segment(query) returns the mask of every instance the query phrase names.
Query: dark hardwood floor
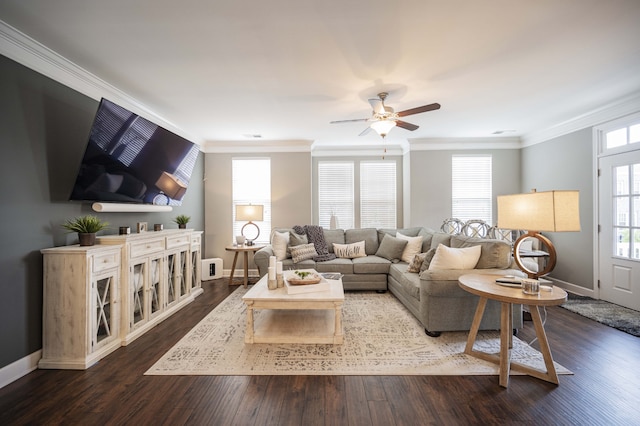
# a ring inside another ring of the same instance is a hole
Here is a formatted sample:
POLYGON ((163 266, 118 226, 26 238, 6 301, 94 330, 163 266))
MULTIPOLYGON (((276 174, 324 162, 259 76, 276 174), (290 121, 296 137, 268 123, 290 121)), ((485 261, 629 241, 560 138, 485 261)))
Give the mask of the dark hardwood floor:
MULTIPOLYGON (((87 371, 37 370, 0 390, 0 425, 54 424, 217 425, 413 425, 436 424, 532 424, 621 425, 640 424, 640 339, 592 321, 558 307, 549 308, 546 328, 554 359, 576 374, 561 376, 559 386, 525 376, 511 376, 509 389, 499 387, 496 376, 143 376, 147 369, 236 287, 228 288, 226 279, 203 283, 205 291, 196 301, 128 346, 120 348, 87 371)), ((531 321, 517 335, 527 342, 535 337, 531 321)))

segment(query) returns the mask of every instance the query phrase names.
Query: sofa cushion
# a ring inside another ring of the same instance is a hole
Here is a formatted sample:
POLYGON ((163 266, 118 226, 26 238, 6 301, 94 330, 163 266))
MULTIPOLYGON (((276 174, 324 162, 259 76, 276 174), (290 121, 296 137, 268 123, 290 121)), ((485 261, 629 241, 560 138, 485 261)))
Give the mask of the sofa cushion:
POLYGON ((508 268, 511 264, 512 258, 512 252, 511 245, 505 241, 485 239, 476 238, 458 235, 451 237, 451 247, 458 248, 477 246, 481 246, 481 255, 475 268, 478 269, 489 269, 493 268, 502 269, 508 268))
POLYGON ((408 265, 402 263, 390 265, 389 271, 389 275, 393 277, 399 284, 402 288, 403 292, 420 301, 420 278, 418 274, 412 273, 407 271, 408 265))
POLYGON ((311 259, 318 255, 317 254, 314 244, 303 244, 290 247, 291 251, 291 255, 293 263, 298 263, 304 260, 311 259))
POLYGON ((389 271, 390 261, 381 257, 372 255, 361 258, 357 258, 353 259, 353 269, 354 273, 359 274, 387 274, 389 271))
POLYGON ((345 274, 353 274, 353 263, 351 259, 337 258, 329 261, 317 262, 315 267, 316 271, 321 272, 335 272, 345 274))
POLYGON ((287 250, 289 242, 289 232, 279 232, 275 231, 273 235, 272 242, 273 251, 275 256, 277 260, 281 261, 287 258, 287 250))
POLYGON ((342 229, 333 229, 335 230, 324 229, 323 231, 326 243, 327 243, 328 249, 330 253, 333 253, 333 243, 341 244, 345 244, 345 231, 342 229))
POLYGON ((345 258, 350 259, 362 257, 366 257, 365 248, 365 241, 361 241, 356 243, 346 244, 340 244, 334 243, 333 248, 335 255, 339 258, 345 258))
POLYGON ((408 242, 408 241, 397 238, 389 234, 385 234, 383 238, 379 248, 376 253, 376 256, 382 257, 395 263, 399 261, 402 255, 404 249, 408 242))
POLYGON ((464 248, 451 248, 440 244, 437 248, 434 256, 429 266, 429 270, 449 270, 474 269, 480 257, 481 251, 481 246, 476 246, 464 248))
POLYGON ((427 252, 430 248, 431 250, 431 245, 433 237, 436 232, 435 231, 428 228, 421 228, 419 232, 418 231, 418 235, 423 237, 422 249, 421 252, 427 252))
POLYGON ((376 253, 379 247, 378 236, 377 230, 374 228, 364 228, 362 229, 349 229, 345 231, 345 242, 349 244, 361 241, 365 241, 365 249, 366 255, 372 255, 376 253))
POLYGON ((417 236, 413 237, 407 236, 399 232, 397 232, 395 236, 400 239, 407 240, 408 242, 404 249, 401 256, 401 260, 408 263, 411 262, 416 254, 421 253, 422 249, 422 244, 423 236, 417 236))
POLYGON ((450 246, 451 234, 444 233, 440 232, 437 232, 433 234, 430 248, 436 248, 441 244, 445 245, 446 246, 450 246))

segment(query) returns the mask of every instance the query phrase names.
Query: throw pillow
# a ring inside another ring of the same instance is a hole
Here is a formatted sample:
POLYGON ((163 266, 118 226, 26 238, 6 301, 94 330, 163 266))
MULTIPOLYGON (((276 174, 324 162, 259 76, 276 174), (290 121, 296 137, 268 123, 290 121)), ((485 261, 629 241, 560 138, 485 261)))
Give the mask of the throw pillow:
POLYGON ((289 241, 289 246, 287 249, 287 257, 291 257, 291 250, 290 252, 291 247, 309 243, 309 242, 306 235, 301 235, 294 232, 290 232, 289 241))
POLYGON ((414 257, 410 263, 409 264, 407 270, 407 272, 416 273, 420 272, 420 269, 424 261, 427 254, 428 253, 420 253, 415 255, 414 256, 414 257))
POLYGON ((415 255, 420 253, 422 250, 422 245, 423 237, 421 236, 411 237, 397 232, 396 237, 400 239, 407 240, 408 242, 403 251, 401 258, 402 261, 409 263, 414 259, 415 255))
POLYGON ((434 249, 429 249, 426 253, 426 255, 420 268, 420 273, 426 270, 428 270, 436 251, 436 248, 432 248, 434 249))
POLYGON ((310 244, 303 244, 295 246, 290 248, 292 257, 293 263, 298 263, 304 260, 310 259, 318 255, 317 254, 314 244, 310 244))
POLYGON ((402 255, 404 249, 409 241, 394 237, 389 234, 385 234, 379 247, 375 255, 387 259, 394 263, 398 263, 402 255))
POLYGON ((349 244, 338 244, 334 243, 333 246, 335 255, 339 258, 349 258, 349 259, 361 257, 366 257, 365 246, 365 241, 360 241, 360 242, 349 244))
POLYGON ((287 247, 289 243, 289 232, 279 232, 275 231, 272 240, 272 246, 274 254, 279 262, 287 258, 287 247))
POLYGON ((463 270, 474 269, 481 255, 481 246, 476 246, 465 248, 451 248, 441 244, 437 248, 434 256, 429 266, 429 270, 463 270))

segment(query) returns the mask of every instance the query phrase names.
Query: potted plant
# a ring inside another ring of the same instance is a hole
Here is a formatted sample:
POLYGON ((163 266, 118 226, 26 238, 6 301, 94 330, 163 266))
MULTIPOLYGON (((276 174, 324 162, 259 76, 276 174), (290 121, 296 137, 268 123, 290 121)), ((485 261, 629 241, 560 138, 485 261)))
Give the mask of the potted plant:
POLYGON ((177 226, 181 229, 186 229, 186 226, 187 224, 190 220, 190 216, 189 216, 182 214, 180 215, 178 215, 173 221, 179 225, 177 226))
POLYGON ((91 246, 95 244, 96 234, 99 231, 107 228, 109 224, 92 215, 86 215, 88 216, 77 217, 72 220, 68 220, 63 224, 61 226, 71 232, 78 232, 79 241, 81 246, 91 246))

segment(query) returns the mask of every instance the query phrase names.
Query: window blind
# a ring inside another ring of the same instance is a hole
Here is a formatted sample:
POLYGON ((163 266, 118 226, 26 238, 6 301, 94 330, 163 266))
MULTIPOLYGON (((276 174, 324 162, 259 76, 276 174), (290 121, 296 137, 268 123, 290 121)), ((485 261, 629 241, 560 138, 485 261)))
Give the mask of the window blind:
MULTIPOLYGON (((232 199, 233 235, 231 235, 231 241, 235 241, 235 236, 241 235, 241 228, 248 222, 235 220, 236 205, 242 205, 251 204, 264 206, 263 217, 263 221, 253 222, 260 228, 260 234, 254 243, 268 243, 271 232, 271 182, 270 159, 266 158, 236 158, 232 160, 232 199)), ((249 232, 249 226, 246 231, 249 232)))
POLYGON ((319 226, 329 229, 331 216, 333 214, 337 216, 339 227, 345 229, 354 228, 354 163, 349 161, 322 161, 318 163, 318 194, 319 226))
POLYGON ((464 221, 476 219, 484 220, 488 223, 493 223, 492 216, 492 156, 452 156, 452 217, 457 218, 464 221))
POLYGON ((370 227, 379 228, 394 228, 397 226, 396 167, 396 162, 386 161, 387 162, 375 161, 364 161, 360 163, 360 228, 366 228, 370 227))

